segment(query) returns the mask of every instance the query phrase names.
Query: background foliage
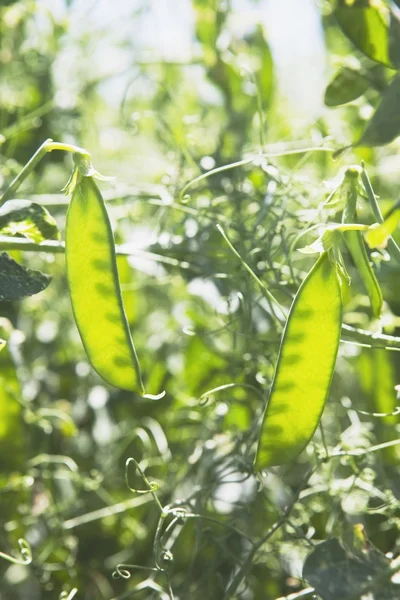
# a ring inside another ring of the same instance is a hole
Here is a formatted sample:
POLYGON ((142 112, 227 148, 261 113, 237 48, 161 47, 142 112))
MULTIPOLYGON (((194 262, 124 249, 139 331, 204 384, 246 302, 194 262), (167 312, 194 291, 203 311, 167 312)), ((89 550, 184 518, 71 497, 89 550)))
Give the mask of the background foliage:
MULTIPOLYGON (((314 260, 295 251, 315 239, 317 231, 297 237, 314 225, 340 220, 342 204, 324 205, 346 167, 364 160, 384 214, 397 198, 400 142, 384 146, 400 132, 393 84, 400 63, 396 3, 358 2, 285 3, 285 15, 270 2, 205 0, 172 3, 128 2, 119 8, 119 23, 104 3, 30 1, 1 3, 0 108, 1 135, 0 184, 4 189, 46 137, 82 146, 91 152, 95 167, 116 179, 102 186, 119 246, 119 268, 127 313, 149 393, 167 392, 163 399, 151 401, 107 386, 89 366, 70 311, 63 253, 13 249, 2 240, 0 246, 21 264, 53 276, 49 288, 20 302, 0 301, 0 336, 9 342, 0 355, 0 550, 17 558, 19 537, 30 543, 33 560, 28 566, 1 560, 0 598, 10 600, 70 598, 105 600, 131 598, 275 599, 302 591, 322 600, 369 598, 392 600, 399 597, 399 576, 390 560, 399 553, 399 446, 373 451, 373 446, 399 438, 398 416, 375 416, 395 412, 400 354, 341 343, 333 385, 320 430, 295 464, 270 469, 258 477, 252 472, 257 426, 272 380, 283 324, 243 261, 286 308, 314 260), (125 462, 133 456, 157 488, 159 503, 177 508, 163 520, 153 495, 134 492, 147 486, 131 463, 125 477, 125 462), (368 147, 357 145, 334 163, 331 150, 359 141, 381 97, 385 103, 384 118, 369 122, 368 147), (305 47, 309 36, 323 55, 306 58, 305 47), (304 35, 289 37, 295 15, 304 35), (242 259, 233 253, 215 225, 220 225, 242 259), (231 165, 194 182, 185 188, 192 179, 225 165, 231 165), (285 78, 285 59, 293 75, 292 89, 285 78), (125 571, 114 572, 118 564, 137 565, 125 571), (309 83, 321 64, 316 86, 309 83)), ((346 324, 399 336, 400 324, 400 266, 383 250, 371 253, 385 301, 382 323, 374 322, 357 272, 344 254, 353 285, 344 289, 346 324)), ((17 193, 48 209, 63 234, 68 199, 60 193, 71 171, 71 157, 53 151, 17 193)), ((17 231, 34 242, 58 238, 51 226, 44 235, 17 231)), ((375 221, 364 198, 358 214, 363 222, 375 221)))

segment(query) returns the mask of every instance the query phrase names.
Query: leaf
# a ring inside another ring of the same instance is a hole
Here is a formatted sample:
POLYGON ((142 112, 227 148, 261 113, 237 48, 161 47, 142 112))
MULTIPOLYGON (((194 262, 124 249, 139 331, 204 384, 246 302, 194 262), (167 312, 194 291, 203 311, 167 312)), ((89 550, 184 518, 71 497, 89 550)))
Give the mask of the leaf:
POLYGON ((342 30, 360 51, 373 60, 386 66, 393 68, 393 64, 389 55, 389 36, 388 21, 387 17, 388 11, 384 4, 379 0, 339 0, 335 9, 334 14, 342 30))
POLYGON ((385 218, 383 222, 379 224, 377 223, 371 225, 365 235, 365 239, 370 248, 379 248, 386 247, 388 240, 400 224, 400 204, 398 201, 393 208, 385 218))
POLYGON ((393 78, 388 87, 383 93, 379 104, 374 114, 369 122, 365 131, 359 141, 354 144, 356 146, 379 146, 387 144, 394 140, 400 133, 400 112, 399 108, 400 98, 400 74, 393 78))
POLYGON ((364 146, 370 146, 372 147, 385 145, 393 141, 400 133, 400 112, 399 108, 400 98, 400 75, 396 75, 392 80, 387 88, 383 91, 380 102, 374 114, 370 120, 365 131, 359 140, 354 143, 339 149, 331 155, 335 160, 348 149, 353 147, 364 146))
POLYGON ((31 270, 20 265, 15 261, 6 253, 0 253, 0 301, 12 301, 19 300, 27 296, 31 296, 44 290, 51 283, 51 276, 42 273, 38 271, 31 270))
POLYGON ((331 107, 345 104, 354 100, 361 96, 370 86, 369 81, 358 71, 347 67, 343 67, 338 71, 337 71, 326 88, 324 100, 326 106, 331 107))
POLYGON ((399 596, 399 586, 390 583, 390 561, 376 549, 364 537, 364 543, 357 543, 361 540, 355 539, 351 549, 357 553, 345 549, 337 538, 332 538, 318 545, 306 559, 303 570, 303 577, 314 587, 316 592, 325 600, 354 600, 360 598, 364 591, 368 593, 368 600, 396 600, 399 596))
POLYGON ((393 64, 396 68, 400 68, 400 21, 398 17, 391 11, 390 15, 389 36, 389 53, 390 59, 393 64))
POLYGON ((43 207, 37 204, 27 200, 10 200, 0 210, 0 233, 5 235, 20 236, 26 237, 36 243, 39 243, 45 240, 59 240, 60 236, 56 222, 49 212, 43 207))

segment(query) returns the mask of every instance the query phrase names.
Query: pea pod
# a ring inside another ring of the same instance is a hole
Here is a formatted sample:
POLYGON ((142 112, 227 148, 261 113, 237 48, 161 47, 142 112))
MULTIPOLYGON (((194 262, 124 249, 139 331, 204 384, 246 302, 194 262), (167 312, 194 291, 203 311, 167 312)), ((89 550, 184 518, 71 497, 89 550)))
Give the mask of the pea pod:
POLYGON ((114 386, 144 394, 139 365, 123 304, 118 274, 113 233, 103 198, 92 177, 78 175, 68 210, 66 226, 66 258, 68 283, 75 320, 85 349, 92 366, 103 379, 114 386))
POLYGON ((295 458, 306 446, 311 439, 319 423, 329 391, 337 355, 340 337, 342 320, 342 301, 340 287, 335 265, 330 263, 327 252, 323 252, 301 285, 293 301, 283 335, 269 400, 264 413, 255 461, 255 469, 259 470, 270 466, 283 464, 295 458))
MULTIPOLYGON (((352 256, 355 265, 370 299, 372 312, 375 317, 380 318, 382 309, 383 299, 382 293, 380 287, 370 263, 363 237, 360 231, 346 231, 344 235, 346 243, 352 256)), ((346 201, 343 213, 342 222, 345 224, 357 222, 356 202, 358 194, 357 189, 359 174, 359 169, 351 167, 347 169, 342 186, 345 193, 346 201)))

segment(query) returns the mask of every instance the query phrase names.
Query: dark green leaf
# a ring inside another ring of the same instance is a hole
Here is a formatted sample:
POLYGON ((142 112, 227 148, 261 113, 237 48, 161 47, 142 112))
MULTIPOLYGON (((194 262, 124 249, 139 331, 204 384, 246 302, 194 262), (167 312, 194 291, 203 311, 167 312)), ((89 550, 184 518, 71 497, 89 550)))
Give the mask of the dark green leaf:
POLYGON ((393 67, 389 54, 389 36, 387 15, 388 13, 387 9, 382 2, 374 0, 355 0, 355 2, 348 2, 345 0, 339 0, 334 13, 341 28, 346 35, 355 45, 360 51, 373 60, 390 67, 393 67))
POLYGON ((393 64, 396 68, 400 68, 400 21, 398 17, 391 11, 390 17, 389 34, 389 53, 390 59, 393 64))
POLYGON ((400 133, 400 75, 397 75, 391 82, 388 88, 383 92, 380 103, 368 124, 366 129, 360 140, 354 145, 359 146, 378 146, 387 144, 394 140, 400 133))
POLYGON ((55 221, 49 212, 41 206, 28 200, 13 200, 6 203, 0 210, 0 233, 4 235, 13 235, 26 237, 36 243, 39 243, 45 240, 55 240, 61 238, 55 221))
POLYGON ((369 87, 369 81, 357 71, 343 66, 333 77, 327 87, 325 93, 324 101, 326 105, 330 107, 348 103, 356 99, 363 94, 369 87))
POLYGON ((339 540, 334 538, 326 541, 317 546, 306 559, 303 570, 303 577, 312 585, 323 600, 353 600, 357 599, 365 592, 370 600, 394 600, 398 598, 399 591, 398 587, 390 582, 390 563, 387 558, 373 547, 364 539, 360 541, 360 545, 353 544, 350 551, 344 549, 339 540))
POLYGON ((34 271, 26 268, 20 265, 16 262, 6 253, 0 253, 0 301, 12 301, 19 300, 27 296, 33 295, 45 289, 51 281, 51 277, 38 271, 34 271))

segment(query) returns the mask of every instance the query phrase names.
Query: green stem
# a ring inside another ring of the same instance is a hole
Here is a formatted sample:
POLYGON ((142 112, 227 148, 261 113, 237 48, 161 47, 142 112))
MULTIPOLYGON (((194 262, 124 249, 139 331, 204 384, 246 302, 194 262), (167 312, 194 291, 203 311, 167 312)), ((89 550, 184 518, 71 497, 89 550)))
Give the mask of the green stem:
POLYGON ((270 158, 277 158, 316 151, 329 152, 333 152, 333 148, 320 146, 316 147, 310 147, 289 149, 280 151, 261 152, 248 158, 224 165, 203 173, 190 181, 184 186, 179 195, 180 202, 182 201, 188 190, 193 185, 216 174, 252 163, 252 162, 257 163, 263 158, 269 159, 270 158))
POLYGON ((29 176, 38 164, 44 157, 48 153, 57 150, 81 154, 88 156, 88 152, 77 146, 56 142, 49 138, 41 145, 4 192, 0 199, 0 206, 13 197, 17 190, 25 179, 29 176))
POLYGON ((360 448, 352 450, 341 450, 333 452, 329 455, 329 458, 333 458, 343 456, 361 456, 369 454, 369 453, 379 451, 389 447, 395 446, 400 444, 400 438, 366 448, 360 448))
POLYGON ((307 588, 299 591, 284 597, 277 598, 276 600, 299 600, 311 595, 315 593, 315 588, 309 587, 307 588))
MULTIPOLYGON (((0 235, 0 251, 12 251, 16 250, 36 252, 41 252, 53 254, 65 253, 65 243, 60 241, 48 240, 39 244, 24 238, 15 238, 11 236, 6 236, 0 235)), ((175 258, 159 255, 159 254, 135 248, 128 244, 115 245, 116 254, 119 256, 135 256, 187 270, 198 272, 198 268, 185 261, 181 261, 175 258)))
POLYGON ((343 324, 342 329, 341 341, 349 343, 354 343, 364 347, 375 348, 379 348, 387 350, 400 351, 400 337, 397 337, 380 333, 374 333, 343 324))
POLYGON ((240 261, 242 265, 255 281, 261 288, 267 297, 270 302, 271 310, 271 314, 273 318, 279 326, 280 322, 274 310, 274 305, 278 307, 282 313, 283 319, 287 319, 282 308, 278 301, 257 276, 247 263, 243 259, 239 253, 232 244, 225 233, 222 227, 218 223, 216 226, 218 230, 224 239, 230 249, 240 261))

